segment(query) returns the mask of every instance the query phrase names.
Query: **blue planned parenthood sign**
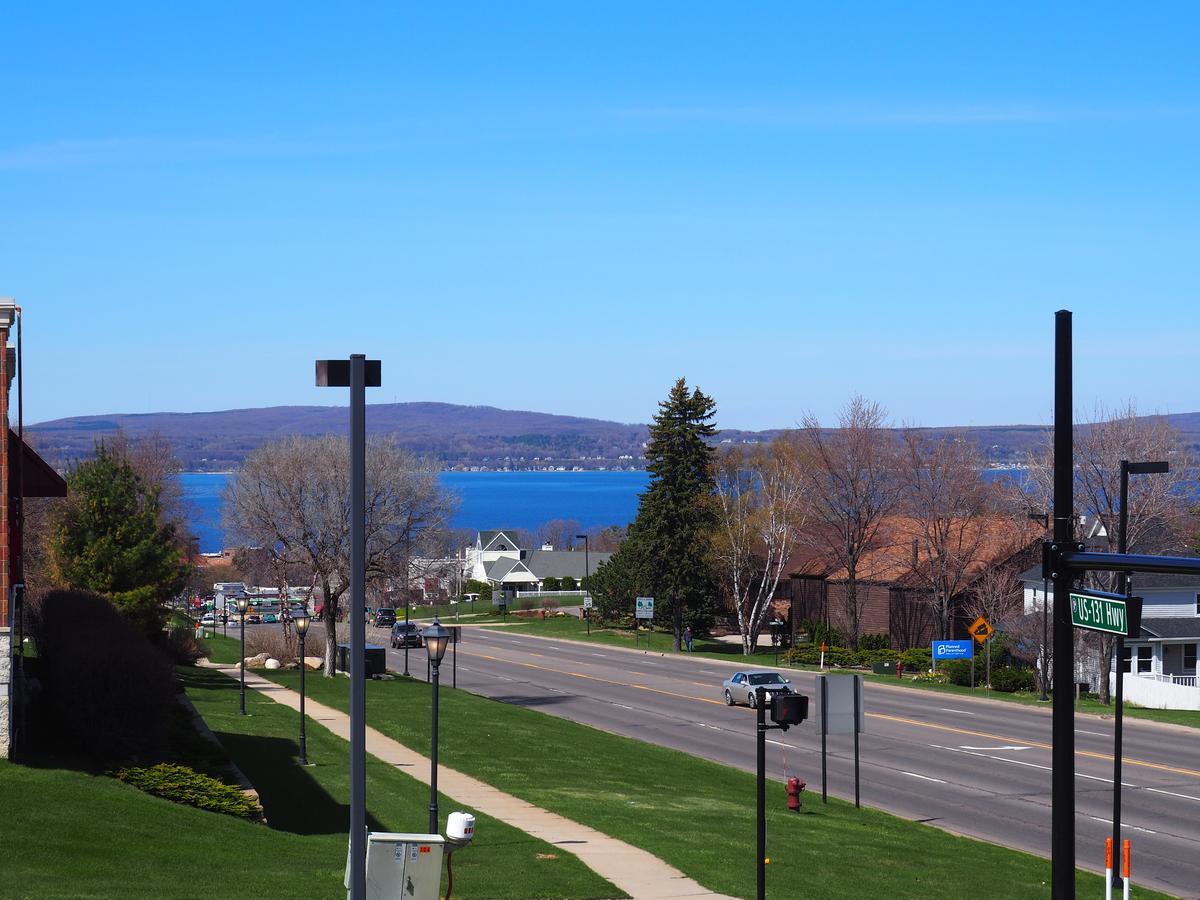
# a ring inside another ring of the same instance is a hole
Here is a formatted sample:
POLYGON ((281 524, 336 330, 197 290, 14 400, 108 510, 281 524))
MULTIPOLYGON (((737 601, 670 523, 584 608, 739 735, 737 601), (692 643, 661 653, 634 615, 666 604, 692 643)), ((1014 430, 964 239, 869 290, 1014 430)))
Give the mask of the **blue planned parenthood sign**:
POLYGON ((932 656, 934 660, 965 659, 973 659, 973 640, 949 640, 947 641, 932 641, 932 656))

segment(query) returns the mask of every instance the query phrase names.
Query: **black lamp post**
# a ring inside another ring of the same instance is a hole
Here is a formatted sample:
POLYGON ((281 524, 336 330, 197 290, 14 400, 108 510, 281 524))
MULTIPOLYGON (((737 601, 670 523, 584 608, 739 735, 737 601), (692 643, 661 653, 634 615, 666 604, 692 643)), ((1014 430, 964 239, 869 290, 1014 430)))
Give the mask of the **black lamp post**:
MULTIPOLYGON (((1114 708, 1114 757, 1113 808, 1113 846, 1115 852, 1122 846, 1120 842, 1122 760, 1123 746, 1123 709, 1124 637, 1118 634, 1114 650, 1116 662, 1114 708)), ((1119 524, 1118 529, 1118 553, 1126 553, 1128 549, 1128 486, 1130 474, 1163 474, 1169 472, 1169 463, 1164 461, 1134 462, 1120 460, 1119 524)), ((1113 865, 1112 885, 1116 891, 1123 888, 1123 880, 1118 866, 1113 865)), ((1128 596, 1130 592, 1129 574, 1121 572, 1119 592, 1128 596)))
POLYGON ((241 626, 241 651, 240 674, 240 714, 246 715, 245 702, 245 614, 248 605, 248 600, 244 595, 239 597, 236 602, 241 626))
POLYGON ((582 539, 585 547, 585 576, 583 581, 583 585, 585 596, 585 603, 583 611, 583 616, 587 626, 587 633, 590 637, 590 611, 586 605, 586 600, 590 598, 590 569, 589 546, 588 536, 585 533, 580 535, 576 535, 576 539, 582 539))
POLYGON ((432 671, 432 721, 431 744, 431 784, 429 830, 430 835, 438 833, 438 808, 437 795, 439 683, 438 676, 440 663, 446 651, 450 635, 435 617, 433 624, 422 631, 432 671))
POLYGON ((312 621, 306 612, 295 617, 293 621, 299 641, 300 669, 300 738, 299 742, 300 756, 299 761, 300 765, 308 765, 306 751, 305 712, 305 671, 306 667, 305 644, 305 637, 312 621))

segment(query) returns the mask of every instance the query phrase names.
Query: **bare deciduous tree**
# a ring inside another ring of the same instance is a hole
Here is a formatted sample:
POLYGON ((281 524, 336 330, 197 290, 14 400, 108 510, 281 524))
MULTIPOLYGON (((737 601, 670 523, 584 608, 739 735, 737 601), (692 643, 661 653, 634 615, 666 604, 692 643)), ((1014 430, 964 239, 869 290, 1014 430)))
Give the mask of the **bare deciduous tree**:
MULTIPOLYGON (((1075 473, 1074 482, 1074 517, 1086 516, 1100 527, 1089 527, 1087 537, 1111 553, 1117 550, 1119 538, 1120 494, 1120 461, 1169 461, 1170 473, 1133 476, 1129 481, 1127 520, 1127 545, 1129 552, 1166 553, 1182 550, 1188 542, 1177 526, 1182 518, 1182 483, 1190 478, 1191 464, 1165 417, 1138 417, 1135 404, 1109 411, 1099 406, 1090 421, 1074 428, 1075 473)), ((1099 660, 1100 702, 1109 703, 1109 672, 1116 639, 1104 634, 1088 634, 1087 645, 1099 660)), ((1053 471, 1049 446, 1030 456, 1029 471, 1034 485, 1047 505, 1051 504, 1053 471)), ((1093 572, 1085 579, 1091 587, 1111 591, 1117 587, 1116 574, 1093 572)))
POLYGON ((766 613, 795 543, 802 520, 805 482, 799 477, 795 436, 784 435, 770 445, 745 452, 738 448, 730 449, 718 458, 714 475, 715 491, 719 508, 719 525, 713 540, 718 571, 736 611, 744 655, 754 653, 766 613))
MULTIPOLYGON (((321 590, 326 631, 325 675, 333 677, 338 603, 350 584, 349 453, 347 440, 332 435, 323 437, 292 437, 262 446, 247 458, 225 490, 223 514, 226 530, 249 545, 271 548, 286 565, 305 566, 321 590)), ((369 584, 407 572, 408 560, 440 542, 452 510, 452 500, 437 482, 435 470, 385 438, 369 440, 366 458, 366 574, 369 584)))
POLYGON ((967 584, 970 570, 978 562, 988 540, 984 521, 992 509, 991 492, 982 479, 983 460, 976 442, 962 434, 951 432, 935 439, 928 433, 910 429, 905 434, 901 462, 904 487, 903 506, 910 517, 914 537, 923 554, 918 555, 913 574, 927 591, 944 640, 949 638, 954 599, 967 584))
POLYGON ((812 540, 845 570, 845 610, 853 644, 858 645, 866 597, 859 594, 860 563, 864 555, 875 546, 880 522, 896 508, 900 493, 897 475, 897 445, 885 422, 886 412, 876 403, 855 395, 841 413, 837 430, 826 433, 812 414, 805 417, 800 435, 805 458, 802 468, 809 498, 810 518, 814 527, 805 530, 812 540))

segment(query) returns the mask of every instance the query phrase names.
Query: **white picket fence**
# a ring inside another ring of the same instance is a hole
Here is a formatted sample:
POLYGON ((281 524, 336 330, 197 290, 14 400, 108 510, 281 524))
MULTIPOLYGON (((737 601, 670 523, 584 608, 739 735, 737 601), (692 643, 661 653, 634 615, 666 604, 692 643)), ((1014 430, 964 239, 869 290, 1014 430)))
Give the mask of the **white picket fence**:
MULTIPOLYGON (((1173 676, 1156 673, 1147 673, 1135 676, 1126 675, 1123 684, 1125 701, 1147 708, 1168 709, 1200 710, 1200 689, 1197 689, 1195 676, 1173 676), (1180 683, 1179 678, 1191 683, 1180 683)), ((1110 673, 1110 686, 1115 692, 1115 673, 1110 673)))

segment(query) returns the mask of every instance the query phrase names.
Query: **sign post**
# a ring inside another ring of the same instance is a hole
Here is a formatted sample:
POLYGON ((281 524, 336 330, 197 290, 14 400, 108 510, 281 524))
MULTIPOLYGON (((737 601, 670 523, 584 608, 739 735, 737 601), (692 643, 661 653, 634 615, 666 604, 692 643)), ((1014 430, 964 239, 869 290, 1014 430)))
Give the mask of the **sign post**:
POLYGON ((861 675, 845 676, 817 675, 821 700, 819 723, 822 751, 822 801, 827 802, 826 778, 827 774, 827 734, 854 734, 855 806, 859 807, 860 800, 859 757, 859 735, 864 729, 863 680, 861 675))
POLYGON ((588 635, 590 636, 590 613, 593 608, 593 602, 592 597, 589 595, 584 597, 583 604, 583 612, 582 614, 585 621, 588 635))
MULTIPOLYGON (((634 623, 635 631, 635 645, 640 646, 640 622, 642 619, 652 622, 654 615, 654 597, 638 597, 635 601, 635 619, 634 623)), ((649 635, 648 637, 648 647, 649 645, 649 635)))
MULTIPOLYGON (((979 616, 971 625, 968 630, 976 642, 984 646, 986 655, 985 662, 985 679, 990 689, 990 648, 987 643, 994 633, 994 629, 984 616, 979 616)), ((971 686, 974 690, 974 663, 972 660, 971 675, 971 686)))

